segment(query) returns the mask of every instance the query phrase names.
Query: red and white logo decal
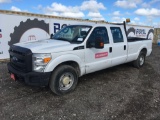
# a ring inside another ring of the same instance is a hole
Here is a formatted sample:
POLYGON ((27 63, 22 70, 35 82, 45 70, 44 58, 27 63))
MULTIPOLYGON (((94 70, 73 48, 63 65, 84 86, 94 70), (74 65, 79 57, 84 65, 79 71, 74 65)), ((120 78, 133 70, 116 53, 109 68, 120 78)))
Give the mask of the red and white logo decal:
POLYGON ((100 53, 97 53, 95 54, 95 58, 99 58, 106 57, 108 56, 108 52, 104 52, 100 53))

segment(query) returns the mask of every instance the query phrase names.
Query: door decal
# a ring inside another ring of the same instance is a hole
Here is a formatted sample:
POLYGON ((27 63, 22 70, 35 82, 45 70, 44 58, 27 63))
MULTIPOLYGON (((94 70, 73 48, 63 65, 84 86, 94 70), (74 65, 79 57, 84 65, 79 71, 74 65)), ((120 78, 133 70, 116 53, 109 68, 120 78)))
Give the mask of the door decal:
POLYGON ((108 56, 108 52, 103 52, 99 53, 96 53, 95 56, 96 60, 98 58, 107 57, 108 56))

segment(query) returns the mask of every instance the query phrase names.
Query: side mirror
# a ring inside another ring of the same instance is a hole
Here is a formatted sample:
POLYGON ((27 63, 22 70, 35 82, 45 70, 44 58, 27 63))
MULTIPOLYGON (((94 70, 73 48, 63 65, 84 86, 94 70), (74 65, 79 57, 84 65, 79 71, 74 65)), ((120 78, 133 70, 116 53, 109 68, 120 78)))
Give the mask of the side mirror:
POLYGON ((50 36, 50 39, 52 39, 53 35, 52 33, 50 36))
POLYGON ((102 38, 98 37, 97 39, 96 37, 95 44, 95 48, 99 49, 103 49, 104 47, 104 40, 102 38))

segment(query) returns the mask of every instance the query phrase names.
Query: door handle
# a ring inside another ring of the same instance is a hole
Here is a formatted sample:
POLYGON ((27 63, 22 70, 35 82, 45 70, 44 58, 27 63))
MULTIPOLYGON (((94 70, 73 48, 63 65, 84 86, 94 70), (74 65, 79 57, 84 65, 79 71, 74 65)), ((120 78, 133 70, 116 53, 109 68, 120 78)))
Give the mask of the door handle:
POLYGON ((124 50, 126 50, 126 45, 124 45, 124 50))
POLYGON ((109 47, 109 51, 111 54, 112 50, 112 47, 109 47))

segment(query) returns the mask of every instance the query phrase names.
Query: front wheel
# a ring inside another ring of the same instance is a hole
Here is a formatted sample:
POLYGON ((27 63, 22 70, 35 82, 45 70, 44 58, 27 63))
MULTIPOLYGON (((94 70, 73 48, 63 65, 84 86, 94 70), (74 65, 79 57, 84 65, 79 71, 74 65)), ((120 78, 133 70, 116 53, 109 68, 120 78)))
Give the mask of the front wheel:
POLYGON ((145 61, 146 54, 145 53, 141 51, 137 59, 137 60, 134 61, 133 64, 136 68, 140 68, 144 65, 145 61))
POLYGON ((52 92, 53 92, 58 95, 62 95, 70 92, 74 90, 77 84, 78 80, 78 76, 76 70, 71 66, 67 65, 64 65, 60 66, 54 70, 54 72, 52 74, 49 85, 52 92))

